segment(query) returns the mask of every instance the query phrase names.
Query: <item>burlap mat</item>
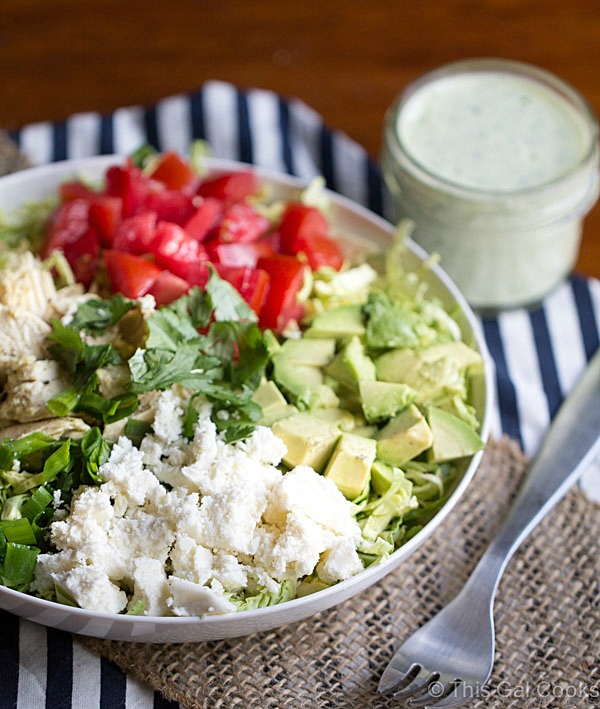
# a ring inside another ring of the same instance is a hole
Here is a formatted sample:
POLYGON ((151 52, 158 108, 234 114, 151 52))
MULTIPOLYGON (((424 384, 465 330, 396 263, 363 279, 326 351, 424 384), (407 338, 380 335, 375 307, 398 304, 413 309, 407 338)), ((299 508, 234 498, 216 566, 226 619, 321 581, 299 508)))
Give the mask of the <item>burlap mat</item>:
MULTIPOLYGON (((86 646, 116 663, 119 667, 185 707, 225 708, 242 706, 278 709, 295 707, 352 708, 362 709, 394 706, 394 700, 377 697, 376 683, 396 647, 455 594, 500 524, 529 463, 512 441, 491 442, 475 479, 455 509, 417 552, 378 584, 332 610, 296 624, 246 638, 202 643, 151 645, 81 639, 86 646)), ((497 651, 495 668, 484 698, 472 701, 471 707, 600 707, 600 519, 599 508, 574 488, 530 536, 512 560, 501 583, 496 602, 497 651)))

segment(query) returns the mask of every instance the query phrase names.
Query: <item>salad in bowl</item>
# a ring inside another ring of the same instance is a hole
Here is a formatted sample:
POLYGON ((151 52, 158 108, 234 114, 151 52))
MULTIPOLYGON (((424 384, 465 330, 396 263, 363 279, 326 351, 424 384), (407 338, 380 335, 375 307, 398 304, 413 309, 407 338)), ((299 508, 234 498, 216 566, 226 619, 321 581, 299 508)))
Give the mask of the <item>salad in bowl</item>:
POLYGON ((127 158, 111 156, 36 168, 0 180, 0 553, 0 607, 71 631, 118 639, 193 640, 239 635, 297 620, 348 598, 388 573, 440 523, 471 479, 484 446, 491 392, 489 365, 475 319, 460 294, 434 261, 411 242, 408 223, 394 228, 365 210, 326 190, 319 179, 309 184, 240 164, 145 150, 127 158))

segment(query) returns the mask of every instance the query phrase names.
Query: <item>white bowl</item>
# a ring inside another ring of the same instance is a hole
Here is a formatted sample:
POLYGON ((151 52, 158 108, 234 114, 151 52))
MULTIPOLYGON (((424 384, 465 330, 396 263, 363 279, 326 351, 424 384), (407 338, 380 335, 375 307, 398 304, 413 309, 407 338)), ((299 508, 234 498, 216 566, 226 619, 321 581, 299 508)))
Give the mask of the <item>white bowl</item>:
MULTIPOLYGON (((474 475, 481 458, 481 452, 464 461, 451 495, 443 507, 423 529, 382 563, 371 566, 352 578, 314 594, 269 607, 228 614, 203 617, 144 617, 106 614, 67 606, 37 598, 0 586, 0 607, 25 618, 48 626, 75 633, 108 639, 143 642, 185 642, 211 640, 240 636, 270 629, 295 622, 341 603, 382 579, 413 553, 444 519, 456 504, 474 475)), ((0 211, 8 215, 22 204, 55 194, 62 181, 76 177, 100 180, 108 166, 122 162, 123 158, 118 156, 104 156, 78 160, 66 161, 30 169, 0 178, 0 211)), ((430 293, 438 297, 446 306, 458 311, 457 319, 465 341, 481 353, 485 364, 483 374, 474 388, 473 403, 482 422, 482 437, 486 440, 488 435, 493 386, 491 362, 476 318, 457 288, 441 268, 434 266, 424 275, 430 286, 430 293)), ((360 206, 334 193, 329 193, 332 205, 331 220, 342 231, 369 239, 384 249, 394 231, 392 225, 360 206)), ((275 194, 291 199, 306 184, 292 177, 253 167, 260 178, 272 185, 275 194)), ((411 269, 416 267, 428 256, 419 246, 409 241, 405 265, 411 269)), ((247 166, 236 162, 211 159, 206 164, 211 171, 236 170, 247 166)))

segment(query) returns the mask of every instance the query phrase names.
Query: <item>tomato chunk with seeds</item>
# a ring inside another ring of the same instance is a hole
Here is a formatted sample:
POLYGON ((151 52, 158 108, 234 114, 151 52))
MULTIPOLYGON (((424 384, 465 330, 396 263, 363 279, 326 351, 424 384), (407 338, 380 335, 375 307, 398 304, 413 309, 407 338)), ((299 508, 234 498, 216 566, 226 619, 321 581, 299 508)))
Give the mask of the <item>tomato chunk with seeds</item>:
POLYGON ((167 270, 163 270, 154 282, 148 292, 150 294, 154 296, 157 305, 167 305, 189 291, 191 284, 167 270))
POLYGON ((250 205, 244 202, 237 202, 227 207, 224 213, 218 229, 218 239, 223 242, 237 242, 248 243, 256 240, 265 234, 271 226, 269 220, 258 212, 250 205))
POLYGON ((299 260, 292 256, 279 254, 260 258, 257 263, 257 268, 266 271, 270 278, 270 284, 265 301, 260 313, 260 325, 265 328, 269 328, 281 332, 291 320, 297 318, 299 310, 297 300, 297 296, 304 282, 304 266, 299 260))
POLYGON ((77 198, 60 204, 50 217, 46 230, 45 238, 40 253, 42 258, 46 258, 53 252, 59 250, 65 251, 66 247, 81 238, 89 230, 89 203, 86 199, 77 198))
POLYGON ((204 268, 203 264, 208 258, 207 254, 201 243, 189 236, 181 226, 167 222, 160 222, 156 228, 152 251, 157 264, 190 283, 197 284, 198 280, 203 278, 204 268))
POLYGON ((201 182, 196 193, 204 197, 211 197, 227 203, 239 202, 256 193, 259 188, 259 181, 255 173, 249 170, 248 171, 230 172, 206 179, 201 182))
POLYGON ((217 224, 222 214, 223 207, 221 202, 213 198, 208 197, 202 200, 202 202, 183 225, 186 232, 191 236, 198 241, 203 241, 217 224))
POLYGON ((277 254, 270 241, 262 239, 249 243, 223 243, 216 239, 211 243, 205 244, 211 260, 228 267, 245 267, 252 268, 256 266, 259 258, 277 254))
POLYGON ((173 151, 166 151, 161 156, 151 172, 150 177, 155 180, 159 181, 168 188, 174 190, 182 190, 191 186, 196 182, 197 177, 190 165, 188 161, 184 160, 181 156, 173 151))
POLYGON ((121 198, 102 195, 98 195, 91 201, 89 209, 89 219, 90 225, 96 228, 103 246, 107 247, 111 245, 115 229, 121 218, 122 208, 122 202, 121 198))
POLYGON ((325 217, 318 208, 297 202, 291 202, 286 207, 280 222, 278 229, 280 237, 281 252, 293 255, 299 252, 299 239, 314 235, 325 236, 329 234, 329 225, 325 217))
POLYGON ((112 248, 116 250, 139 255, 151 252, 155 236, 157 220, 157 214, 154 212, 144 212, 122 220, 115 229, 112 241, 112 248))
POLYGON ((314 234, 307 234, 297 238, 296 242, 297 254, 304 254, 312 270, 316 270, 322 267, 329 267, 339 271, 344 263, 344 258, 343 253, 339 245, 332 239, 326 235, 314 234))
POLYGON ((128 298, 135 299, 147 294, 161 273, 161 268, 139 256, 134 255, 114 250, 104 250, 104 257, 113 292, 118 292, 128 298))
POLYGON ((235 287, 245 301, 256 314, 260 314, 263 306, 266 300, 270 282, 270 277, 268 273, 262 269, 242 267, 230 267, 217 265, 216 270, 221 277, 235 287))

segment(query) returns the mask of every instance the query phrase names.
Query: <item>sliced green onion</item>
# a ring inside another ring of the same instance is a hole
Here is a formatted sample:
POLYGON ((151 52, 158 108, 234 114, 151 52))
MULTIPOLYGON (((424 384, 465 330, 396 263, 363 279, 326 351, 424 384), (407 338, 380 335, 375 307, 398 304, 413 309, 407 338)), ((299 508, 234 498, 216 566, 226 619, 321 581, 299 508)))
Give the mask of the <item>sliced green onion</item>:
POLYGON ((0 520, 0 526, 6 538, 9 543, 20 544, 25 545, 36 544, 36 538, 30 522, 27 518, 23 517, 17 519, 0 520))
POLYGON ((21 518, 23 515, 23 507, 28 498, 28 494, 17 494, 19 495, 14 495, 6 500, 3 507, 0 515, 0 519, 5 520, 13 520, 21 518))
POLYGON ((70 454, 71 440, 66 440, 60 445, 58 449, 51 454, 45 461, 43 470, 42 479, 44 483, 50 482, 56 478, 58 474, 65 470, 69 467, 70 459, 70 454))
POLYGON ((44 487, 38 487, 32 494, 23 506, 22 511, 23 516, 33 522, 39 514, 47 508, 53 498, 52 494, 44 487))
POLYGON ((148 422, 135 419, 129 419, 126 424, 124 429, 124 433, 128 438, 137 440, 141 439, 145 436, 152 430, 152 425, 148 422))
POLYGON ((65 417, 70 413, 78 406, 80 399, 80 394, 76 387, 71 386, 66 388, 53 397, 48 401, 47 406, 51 413, 58 417, 65 417))
POLYGON ((0 578, 4 585, 14 589, 23 591, 28 589, 32 581, 35 572, 36 560, 40 550, 29 546, 7 542, 3 564, 0 565, 0 578))

